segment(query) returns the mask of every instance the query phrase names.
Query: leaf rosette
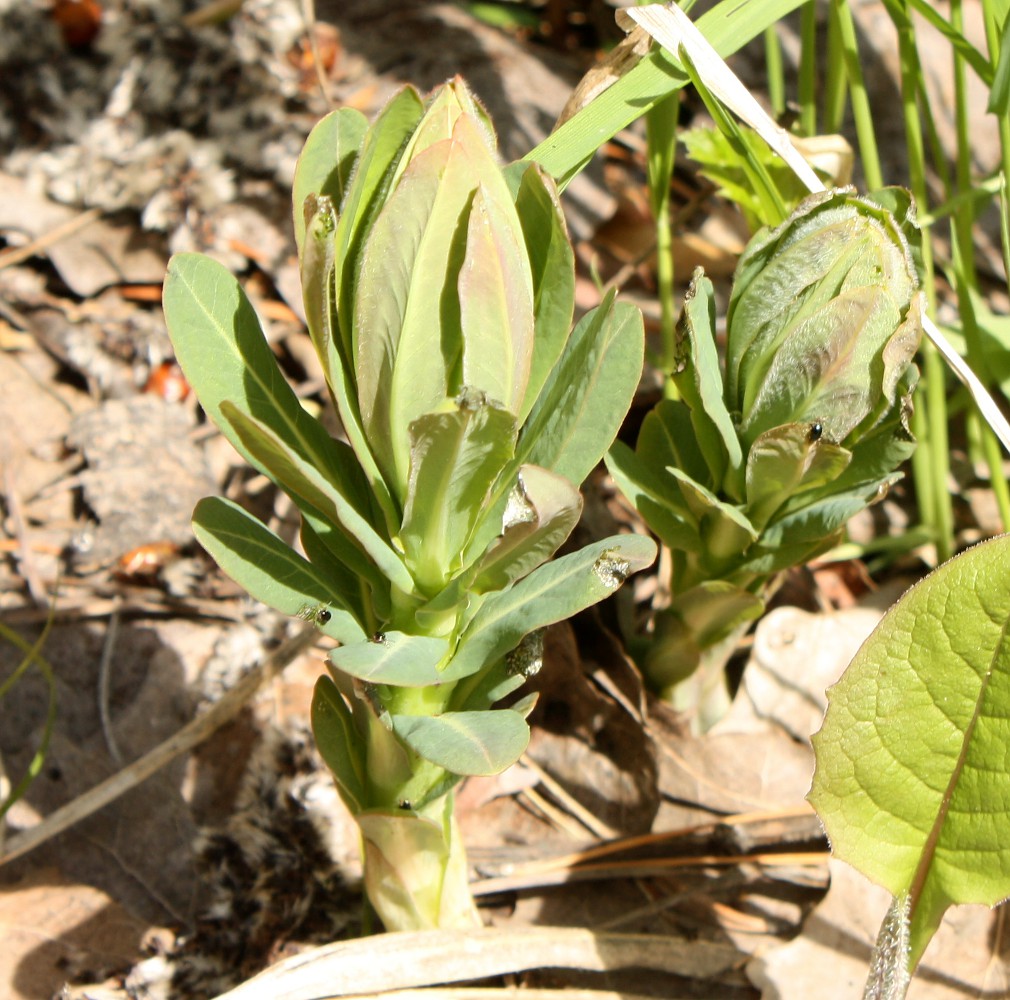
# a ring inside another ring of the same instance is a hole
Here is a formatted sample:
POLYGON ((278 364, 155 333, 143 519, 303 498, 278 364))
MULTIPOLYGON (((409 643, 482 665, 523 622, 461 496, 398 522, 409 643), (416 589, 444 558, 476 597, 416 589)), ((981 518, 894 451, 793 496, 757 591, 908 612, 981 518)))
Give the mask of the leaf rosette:
POLYGON ((208 413, 242 455, 288 493, 302 514, 301 554, 233 504, 213 497, 200 503, 194 522, 200 542, 254 596, 289 614, 310 619, 341 642, 316 690, 312 722, 321 750, 365 836, 368 892, 388 927, 417 927, 472 914, 462 852, 453 843, 445 796, 461 776, 496 773, 517 759, 528 743, 530 698, 494 708, 526 680, 538 631, 602 599, 656 555, 651 539, 619 535, 550 561, 580 519, 580 483, 603 456, 629 408, 642 370, 644 334, 640 312, 610 296, 573 327, 574 260, 554 182, 534 163, 500 164, 490 120, 459 78, 440 88, 426 102, 410 87, 399 92, 371 124, 352 108, 335 111, 314 127, 300 158, 294 182, 294 214, 306 318, 343 433, 336 439, 300 405, 277 366, 248 301, 232 276, 207 258, 179 254, 170 265, 164 303, 177 355, 208 413), (409 861, 410 850, 430 851, 433 838, 441 843, 430 866, 409 861))
POLYGON ((657 623, 657 638, 646 666, 658 687, 668 689, 690 676, 705 649, 715 646, 763 610, 761 597, 774 573, 825 553, 840 540, 846 521, 901 477, 895 470, 915 449, 908 423, 917 371, 913 359, 921 338, 922 300, 915 263, 916 231, 910 198, 903 192, 890 189, 872 197, 838 189, 806 198, 781 226, 760 232, 750 241, 738 264, 728 308, 725 357, 721 361, 716 345, 713 288, 701 271, 694 276, 677 329, 677 360, 673 377, 680 399, 663 401, 645 419, 635 451, 616 443, 607 462, 618 483, 673 554, 672 611, 657 623))

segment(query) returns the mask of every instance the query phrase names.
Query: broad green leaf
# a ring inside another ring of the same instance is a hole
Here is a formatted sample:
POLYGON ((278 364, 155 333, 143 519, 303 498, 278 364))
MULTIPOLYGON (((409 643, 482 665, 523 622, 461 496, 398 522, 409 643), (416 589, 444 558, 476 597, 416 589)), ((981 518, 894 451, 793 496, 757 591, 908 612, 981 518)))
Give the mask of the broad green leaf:
POLYGON ((608 538, 542 565, 507 590, 489 594, 463 636, 452 666, 463 674, 490 666, 519 644, 524 637, 535 630, 568 618, 603 599, 616 590, 627 576, 647 566, 655 559, 656 545, 651 539, 636 535, 621 535, 608 538))
POLYGON ((520 426, 524 423, 565 346, 572 324, 575 289, 574 255, 568 235, 564 216, 553 180, 535 164, 518 164, 525 167, 517 192, 516 206, 532 271, 535 324, 533 353, 526 393, 519 415, 520 426))
POLYGON ((366 132, 356 163, 356 168, 342 204, 335 239, 335 295, 344 355, 351 358, 351 332, 353 291, 357 276, 354 270, 360 255, 360 244, 374 216, 381 209, 392 176, 406 142, 422 116, 424 104, 415 89, 406 86, 392 98, 366 132))
POLYGON ((641 313, 629 304, 616 302, 611 291, 599 307, 586 315, 575 328, 560 360, 551 373, 522 433, 518 450, 519 462, 545 467, 579 486, 600 460, 614 439, 629 408, 641 376, 644 351, 644 331, 641 313))
POLYGON ((533 305, 533 284, 522 231, 511 199, 494 196, 482 183, 475 193, 469 213, 465 256, 458 280, 462 342, 462 385, 471 389, 478 389, 513 413, 520 414, 528 382, 533 351, 534 320, 533 305))
POLYGON ((358 814, 367 804, 366 791, 367 780, 362 752, 362 741, 355 728, 353 718, 334 683, 329 677, 321 676, 315 684, 311 708, 311 720, 314 737, 322 758, 334 776, 341 796, 352 813, 358 814))
MULTIPOLYGON (((672 55, 654 45, 648 53, 619 75, 616 81, 560 126, 526 156, 526 160, 537 162, 555 178, 562 190, 585 166, 604 143, 659 102, 684 86, 689 79, 672 55)), ((726 57, 735 52, 802 4, 805 0, 750 0, 743 4, 736 0, 724 0, 698 19, 697 26, 720 55, 726 57)))
POLYGON ((518 712, 506 709, 480 712, 447 712, 437 716, 418 716, 392 715, 393 731, 419 756, 456 774, 477 776, 498 774, 519 759, 528 745, 530 732, 524 716, 518 712))
POLYGON ((222 406, 226 401, 269 429, 286 447, 314 466, 322 477, 334 481, 342 474, 335 444, 318 421, 306 412, 285 379, 265 339, 252 306, 234 276, 218 262, 198 254, 176 254, 169 263, 164 292, 164 309, 176 356, 205 411, 244 458, 269 477, 272 473, 255 460, 228 421, 222 418, 222 406))
POLYGON ((353 615, 341 607, 330 581, 259 521, 232 502, 218 497, 207 497, 198 503, 193 514, 193 528, 197 539, 227 574, 243 587, 256 599, 282 613, 314 622, 320 631, 342 642, 356 642, 364 639, 364 631, 353 615))
POLYGON ((810 799, 826 827, 835 853, 899 898, 908 896, 910 919, 909 969, 914 968, 948 906, 960 903, 995 904, 1010 895, 1010 770, 1007 766, 1010 725, 1010 536, 1003 535, 967 550, 926 577, 889 610, 828 696, 828 708, 822 730, 813 738, 817 763, 810 799))
POLYGON ((711 281, 698 268, 694 275, 684 301, 683 311, 676 332, 676 367, 673 378, 681 397, 691 410, 691 422, 701 452, 710 470, 710 481, 718 487, 742 465, 742 453, 735 426, 724 400, 722 370, 715 344, 715 306, 711 281))
POLYGON ((480 398, 460 397, 449 412, 427 413, 411 424, 411 463, 401 537, 407 563, 422 590, 432 596, 444 587, 451 573, 458 568, 467 539, 488 499, 488 495, 499 474, 512 457, 517 433, 516 420, 511 412, 480 398))
POLYGON ((372 683, 406 687, 422 687, 438 685, 444 680, 438 669, 450 650, 447 639, 431 636, 409 635, 398 632, 387 632, 370 640, 342 646, 330 652, 330 660, 337 669, 358 679, 372 683))
POLYGON ((294 498, 300 498, 309 506, 342 527, 349 538, 355 540, 387 580, 406 594, 413 593, 413 581, 402 559, 372 525, 368 517, 345 490, 343 481, 328 481, 310 464, 293 451, 267 427, 226 402, 222 404, 222 415, 249 453, 256 456, 270 475, 294 498))
POLYGON ((503 589, 512 582, 525 576, 553 555, 569 535, 579 520, 583 504, 580 492, 567 479, 535 466, 522 466, 518 483, 511 502, 513 510, 505 515, 508 523, 499 539, 491 546, 481 561, 471 589, 479 593, 503 589))
POLYGON ((368 125, 367 119, 361 112, 351 108, 341 108, 328 114, 313 127, 298 158, 293 183, 293 217, 297 248, 301 255, 307 221, 306 200, 309 195, 330 197, 334 208, 339 209, 368 125))

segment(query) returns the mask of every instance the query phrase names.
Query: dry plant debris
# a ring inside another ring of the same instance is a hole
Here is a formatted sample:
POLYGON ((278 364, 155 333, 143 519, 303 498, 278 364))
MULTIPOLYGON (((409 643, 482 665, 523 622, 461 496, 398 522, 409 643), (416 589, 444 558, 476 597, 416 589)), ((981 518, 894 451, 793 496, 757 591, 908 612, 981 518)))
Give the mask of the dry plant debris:
MULTIPOLYGON (((33 640, 53 606, 57 622, 43 651, 55 670, 60 719, 42 775, 8 817, 8 836, 27 829, 205 712, 285 638, 285 625, 241 597, 195 549, 187 522, 194 498, 223 490, 272 517, 278 531, 295 531, 287 510, 195 421, 192 401, 141 393, 170 355, 155 290, 172 249, 204 249, 244 275, 285 366, 311 403, 317 386, 306 362, 287 205, 295 157, 311 124, 326 108, 298 0, 248 0, 219 22, 188 0, 0 0, 0 316, 0 455, 3 519, 0 618, 33 640)), ((825 683, 876 612, 810 614, 824 588, 803 579, 804 611, 782 608, 761 624, 737 706, 718 732, 694 738, 661 706, 651 704, 604 614, 551 630, 536 732, 527 760, 506 776, 469 782, 459 799, 482 906, 492 926, 480 961, 448 975, 447 942, 415 942, 392 979, 381 939, 345 943, 301 958, 344 962, 321 967, 368 992, 509 974, 535 987, 742 998, 852 995, 840 970, 835 993, 825 992, 824 966, 849 953, 862 969, 878 915, 860 916, 866 892, 832 867, 830 892, 824 844, 802 801, 812 765, 806 738, 825 683), (652 942, 619 941, 603 956, 588 932, 660 935, 671 949, 663 959, 652 942), (564 946, 569 971, 529 972, 564 946)), ((0 869, 0 995, 41 1000, 63 987, 78 998, 213 996, 274 960, 353 930, 360 923, 346 819, 297 728, 320 658, 307 654, 208 741, 48 845, 0 869)), ((461 71, 493 111, 506 155, 521 154, 546 134, 588 59, 525 45, 446 3, 317 0, 316 43, 328 98, 372 111, 405 79, 427 88, 461 71)), ((642 212, 640 135, 613 147, 606 184, 600 171, 567 195, 581 255, 648 302, 652 246, 642 212)), ((962 942, 1002 933, 989 914, 970 912, 939 949, 910 995, 925 1000, 1006 986, 960 969, 984 969, 990 954, 967 955, 962 942)), ((685 220, 697 219, 677 266, 730 267, 741 236, 695 177, 678 175, 685 220)), ((47 692, 35 675, 0 701, 0 755, 8 779, 23 773, 40 738, 47 692)), ((599 482, 587 504, 592 518, 633 519, 599 482)), ((20 655, 0 643, 0 679, 11 675, 20 655)), ((583 274, 580 303, 596 293, 583 274)), ((590 21, 611 13, 586 3, 590 21)), ((831 601, 849 604, 838 580, 831 601)))

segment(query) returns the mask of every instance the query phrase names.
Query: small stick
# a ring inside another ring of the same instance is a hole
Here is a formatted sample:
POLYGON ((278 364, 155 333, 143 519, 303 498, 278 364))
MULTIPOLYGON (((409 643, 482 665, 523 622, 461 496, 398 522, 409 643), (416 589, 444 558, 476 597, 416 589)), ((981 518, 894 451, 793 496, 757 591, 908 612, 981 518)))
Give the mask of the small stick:
POLYGON ((307 625, 242 678, 221 700, 151 751, 66 805, 56 810, 33 827, 8 839, 6 852, 0 859, 0 866, 27 853, 113 801, 155 773, 178 756, 190 750, 235 716, 264 682, 275 676, 316 640, 318 634, 314 625, 307 625))

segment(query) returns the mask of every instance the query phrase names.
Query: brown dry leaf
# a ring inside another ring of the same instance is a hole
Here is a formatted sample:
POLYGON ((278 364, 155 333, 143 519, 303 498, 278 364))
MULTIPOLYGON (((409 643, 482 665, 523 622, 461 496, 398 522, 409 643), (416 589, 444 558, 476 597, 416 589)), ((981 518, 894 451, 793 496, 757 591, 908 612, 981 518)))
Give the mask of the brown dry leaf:
MULTIPOLYGON (((750 978, 762 991, 762 1000, 859 1000, 865 984, 872 946, 890 901, 889 894, 842 861, 830 861, 831 886, 823 902, 810 914, 798 939, 753 959, 746 968, 750 978)), ((1010 979, 1005 958, 1000 958, 999 931, 1000 915, 981 906, 952 908, 926 952, 909 989, 908 1000, 962 1000, 966 997, 1005 998, 1010 979)))
POLYGON ((35 870, 14 882, 6 881, 0 894, 0 924, 3 946, 0 950, 0 983, 8 1000, 38 1000, 52 996, 69 980, 102 981, 112 974, 127 970, 139 952, 141 939, 148 926, 129 913, 102 891, 73 881, 54 868, 35 870))
POLYGON ((720 732, 741 732, 764 728, 767 722, 780 727, 794 739, 804 741, 820 726, 826 702, 825 692, 838 678, 860 646, 876 625, 883 613, 875 594, 872 603, 829 613, 810 613, 794 607, 782 607, 773 610, 761 620, 755 633, 752 653, 743 675, 743 682, 729 714, 715 728, 720 732))
POLYGON ((616 642, 587 615, 579 620, 581 644, 577 645, 571 624, 549 629, 545 646, 545 667, 529 687, 540 691, 540 699, 531 719, 535 732, 527 755, 560 784, 583 807, 612 834, 645 832, 650 828, 658 806, 656 753, 637 708, 641 695, 640 685, 630 696, 615 685, 609 693, 594 677, 597 672, 612 679, 622 677, 626 690, 629 683, 641 684, 626 664, 616 642))

